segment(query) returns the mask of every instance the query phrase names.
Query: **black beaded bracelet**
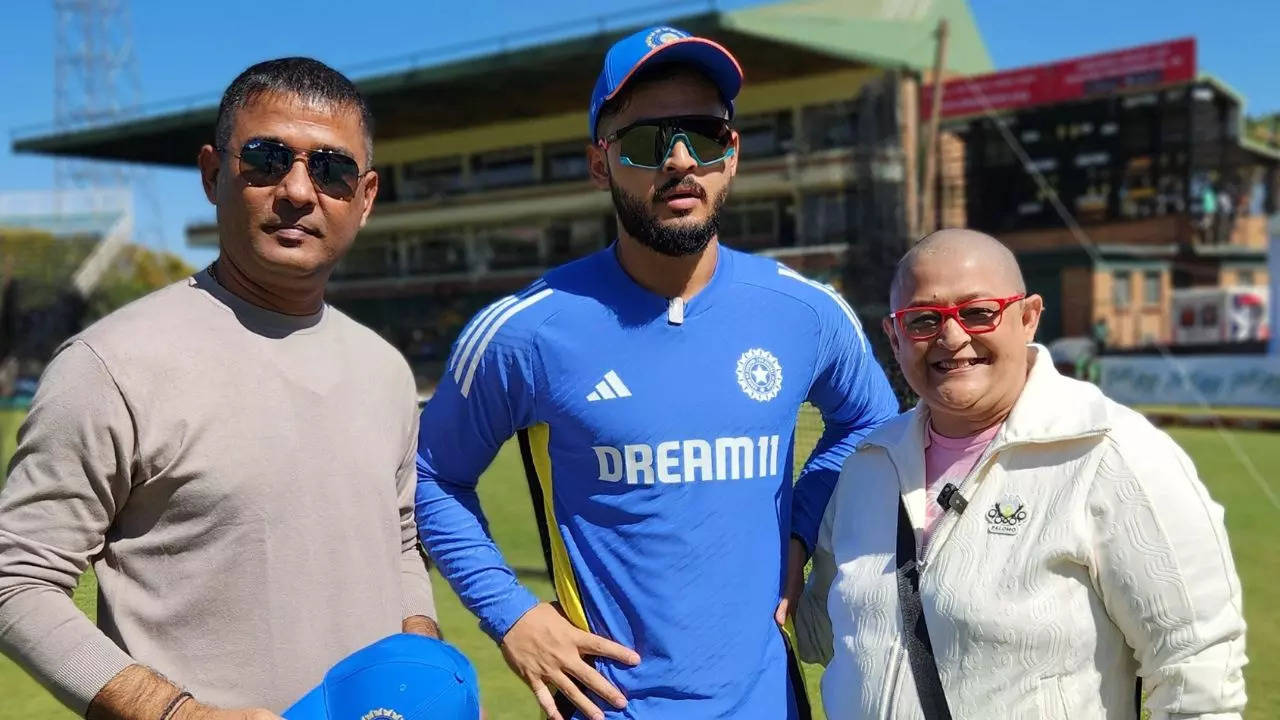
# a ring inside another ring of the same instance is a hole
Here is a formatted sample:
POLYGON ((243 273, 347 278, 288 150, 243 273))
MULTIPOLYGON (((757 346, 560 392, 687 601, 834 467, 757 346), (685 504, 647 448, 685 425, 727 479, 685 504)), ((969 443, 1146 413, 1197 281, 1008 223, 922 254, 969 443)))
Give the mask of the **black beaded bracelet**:
POLYGON ((169 720, 176 711, 185 701, 193 698, 190 692, 182 691, 170 702, 158 720, 169 720))

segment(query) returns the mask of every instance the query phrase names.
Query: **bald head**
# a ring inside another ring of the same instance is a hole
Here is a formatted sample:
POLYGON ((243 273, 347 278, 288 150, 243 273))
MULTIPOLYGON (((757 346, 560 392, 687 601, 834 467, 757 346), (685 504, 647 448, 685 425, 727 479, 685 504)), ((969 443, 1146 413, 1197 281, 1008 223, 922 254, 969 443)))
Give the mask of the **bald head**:
POLYGON ((890 290, 890 303, 892 308, 899 308, 910 298, 903 296, 914 291, 913 282, 915 268, 922 263, 942 263, 960 273, 981 274, 973 279, 975 284, 1009 295, 1026 292, 1025 282, 1014 254, 1000 241, 984 233, 966 229, 943 229, 928 235, 913 246, 898 262, 890 290))

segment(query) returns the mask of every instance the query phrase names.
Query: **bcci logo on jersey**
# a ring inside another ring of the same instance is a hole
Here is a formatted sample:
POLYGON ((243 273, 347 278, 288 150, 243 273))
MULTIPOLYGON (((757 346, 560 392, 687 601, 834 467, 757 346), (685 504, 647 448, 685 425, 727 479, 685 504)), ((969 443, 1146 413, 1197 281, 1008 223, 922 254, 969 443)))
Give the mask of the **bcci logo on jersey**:
POLYGON ((738 383, 743 392, 749 397, 760 402, 767 402, 777 396, 782 386, 782 368, 777 358, 764 349, 754 348, 742 354, 737 362, 736 373, 738 383))

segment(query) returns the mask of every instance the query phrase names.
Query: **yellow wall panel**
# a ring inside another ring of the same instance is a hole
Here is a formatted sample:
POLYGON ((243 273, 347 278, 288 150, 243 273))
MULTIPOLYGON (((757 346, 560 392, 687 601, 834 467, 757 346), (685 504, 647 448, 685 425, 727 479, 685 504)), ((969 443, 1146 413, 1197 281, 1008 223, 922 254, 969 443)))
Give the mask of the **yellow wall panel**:
MULTIPOLYGON (((587 110, 585 96, 581 112, 502 122, 422 136, 380 141, 377 146, 377 156, 381 161, 395 164, 430 158, 462 155, 534 144, 565 142, 585 139, 587 110)), ((737 113, 751 114, 824 103, 855 97, 863 85, 881 71, 873 69, 851 69, 752 86, 749 80, 737 102, 737 113)))

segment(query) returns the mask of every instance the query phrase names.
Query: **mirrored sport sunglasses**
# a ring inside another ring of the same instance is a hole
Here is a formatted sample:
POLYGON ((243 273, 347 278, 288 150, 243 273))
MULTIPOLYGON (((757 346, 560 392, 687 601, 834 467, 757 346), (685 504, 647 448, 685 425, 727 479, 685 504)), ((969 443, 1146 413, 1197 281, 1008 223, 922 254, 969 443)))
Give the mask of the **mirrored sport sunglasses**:
POLYGON ((940 334, 947 318, 954 318, 968 334, 981 334, 994 331, 999 325, 1006 307, 1025 298, 1025 293, 1003 298, 984 298, 971 300, 951 306, 914 306, 891 312, 889 316, 907 336, 916 341, 928 340, 940 334))
POLYGON ((317 191, 336 199, 347 200, 354 196, 359 181, 368 171, 361 172, 355 159, 341 152, 326 149, 298 150, 278 141, 254 138, 243 144, 239 154, 233 154, 239 161, 239 174, 250 186, 263 187, 278 185, 287 175, 295 161, 304 159, 308 174, 317 191))
POLYGON ((645 119, 622 128, 596 141, 602 151, 615 144, 620 147, 620 162, 627 166, 646 169, 659 169, 671 154, 677 141, 683 141, 694 160, 701 166, 709 166, 723 161, 735 153, 732 145, 733 129, 728 120, 714 116, 692 115, 645 119))

